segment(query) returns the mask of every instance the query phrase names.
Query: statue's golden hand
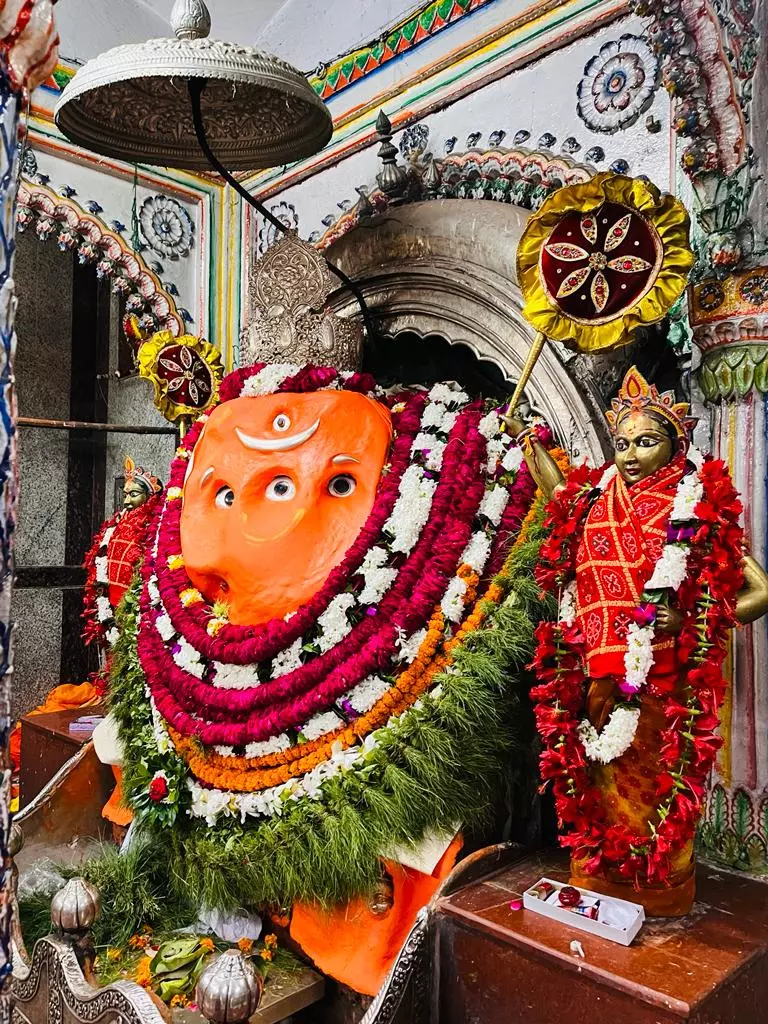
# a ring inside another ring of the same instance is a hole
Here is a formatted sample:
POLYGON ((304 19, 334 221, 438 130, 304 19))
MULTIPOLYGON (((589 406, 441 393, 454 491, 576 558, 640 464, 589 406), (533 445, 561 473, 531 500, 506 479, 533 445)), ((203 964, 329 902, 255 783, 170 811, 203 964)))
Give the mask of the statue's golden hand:
POLYGON ((526 429, 525 423, 514 415, 512 414, 505 414, 501 417, 504 423, 507 431, 511 437, 516 438, 526 429))
POLYGON ((683 623, 683 615, 678 609, 665 605, 657 608, 656 621, 656 627, 659 632, 669 635, 674 635, 679 634, 682 629, 683 623))

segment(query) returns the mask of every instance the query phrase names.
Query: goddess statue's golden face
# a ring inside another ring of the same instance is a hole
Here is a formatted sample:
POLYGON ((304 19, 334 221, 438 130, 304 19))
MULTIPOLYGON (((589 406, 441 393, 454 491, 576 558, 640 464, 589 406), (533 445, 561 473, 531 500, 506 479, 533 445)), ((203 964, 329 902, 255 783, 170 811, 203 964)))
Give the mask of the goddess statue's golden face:
POLYGON ((149 497, 148 491, 141 485, 133 480, 128 480, 125 484, 123 490, 124 497, 123 508, 127 510, 137 508, 146 503, 149 497))
POLYGON ((671 461, 675 453, 673 442, 656 418, 635 411, 627 415, 619 421, 614 439, 615 455, 615 463, 622 478, 629 484, 634 484, 653 474, 671 461))

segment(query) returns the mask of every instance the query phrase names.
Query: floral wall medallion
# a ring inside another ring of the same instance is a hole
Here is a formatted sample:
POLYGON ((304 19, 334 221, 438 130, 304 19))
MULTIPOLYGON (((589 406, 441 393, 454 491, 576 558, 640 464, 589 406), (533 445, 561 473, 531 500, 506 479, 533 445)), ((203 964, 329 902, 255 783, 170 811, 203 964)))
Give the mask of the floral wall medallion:
POLYGON ((165 258, 174 260, 188 256, 192 248, 194 227, 189 214, 177 200, 163 195, 156 195, 146 198, 142 204, 139 216, 142 236, 152 251, 165 258))
MULTIPOLYGON (((276 226, 260 216, 257 221, 258 227, 257 254, 262 255, 283 235, 276 226)), ((281 201, 269 207, 270 212, 290 231, 298 232, 299 220, 295 206, 285 201, 281 201)))
POLYGON ((577 111, 579 116, 590 129, 597 132, 613 133, 634 123, 650 106, 659 83, 659 64, 653 51, 645 39, 625 33, 620 39, 610 41, 602 46, 599 51, 586 65, 577 92, 577 111))

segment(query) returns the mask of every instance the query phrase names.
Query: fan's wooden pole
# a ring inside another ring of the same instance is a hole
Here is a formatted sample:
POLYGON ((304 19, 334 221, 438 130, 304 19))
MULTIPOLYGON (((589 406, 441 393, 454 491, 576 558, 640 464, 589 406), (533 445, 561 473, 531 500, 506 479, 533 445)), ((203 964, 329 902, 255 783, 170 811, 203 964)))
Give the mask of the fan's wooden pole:
POLYGON ((542 332, 538 332, 535 337, 532 344, 527 358, 519 378, 514 392, 507 405, 506 411, 506 415, 513 416, 518 403, 523 392, 531 376, 536 363, 542 351, 546 341, 546 337, 542 332))

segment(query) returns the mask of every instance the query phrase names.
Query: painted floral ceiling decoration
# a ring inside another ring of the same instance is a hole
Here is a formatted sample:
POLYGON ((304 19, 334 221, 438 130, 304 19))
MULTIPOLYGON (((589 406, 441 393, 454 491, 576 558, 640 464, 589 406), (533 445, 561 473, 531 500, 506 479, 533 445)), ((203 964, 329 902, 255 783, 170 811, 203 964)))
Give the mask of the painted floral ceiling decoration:
MULTIPOLYGON (((262 255, 283 235, 276 226, 260 216, 257 220, 258 226, 258 236, 256 248, 258 254, 262 255)), ((298 232, 299 220, 295 205, 282 200, 269 207, 270 212, 281 222, 288 231, 298 232)))
POLYGON ((175 199, 162 195, 155 195, 144 200, 140 209, 139 218, 142 235, 147 244, 153 252, 168 259, 176 260, 188 256, 192 248, 194 227, 192 221, 184 207, 175 199))
POLYGON ((635 35, 625 34, 620 39, 607 42, 587 64, 577 91, 577 113, 588 128, 596 132, 613 133, 634 123, 650 106, 659 83, 659 64, 653 51, 645 40, 635 35))

